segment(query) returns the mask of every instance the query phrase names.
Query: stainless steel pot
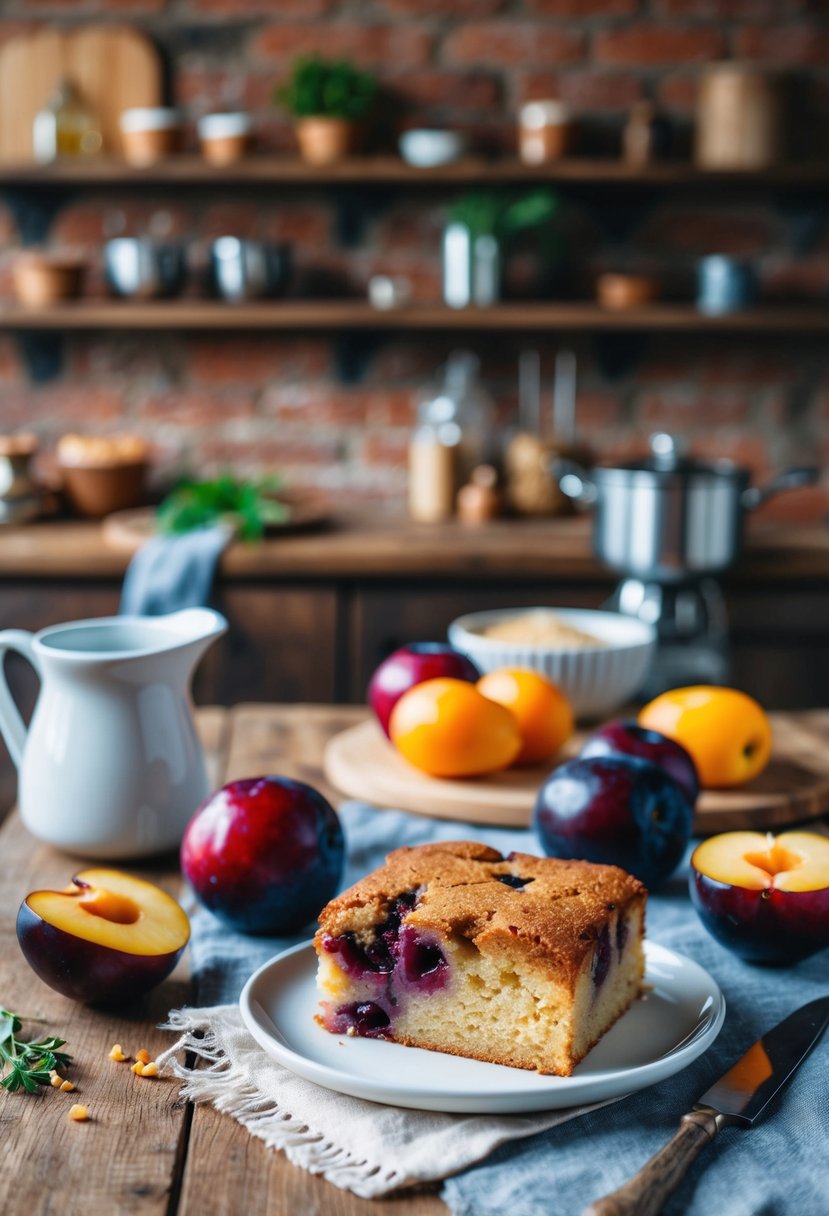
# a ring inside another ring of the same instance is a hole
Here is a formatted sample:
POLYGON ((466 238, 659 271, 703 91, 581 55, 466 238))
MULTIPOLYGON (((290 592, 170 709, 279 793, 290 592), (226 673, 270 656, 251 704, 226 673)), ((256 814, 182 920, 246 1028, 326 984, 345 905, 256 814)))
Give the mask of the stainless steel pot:
POLYGON ((185 275, 185 261, 183 249, 178 245, 163 243, 147 238, 120 237, 107 241, 104 246, 104 265, 107 282, 113 292, 119 296, 139 299, 162 298, 176 295, 182 288, 185 275))
POLYGON ((219 296, 230 302, 241 302, 280 295, 287 288, 291 267, 291 248, 287 245, 273 245, 227 236, 215 240, 211 247, 210 262, 212 286, 219 296))
POLYGON ((744 513, 784 490, 806 485, 818 480, 817 468, 790 468, 762 487, 750 487, 750 471, 730 460, 700 461, 686 457, 675 439, 662 433, 652 436, 650 458, 617 466, 595 466, 589 473, 571 461, 556 461, 555 470, 562 492, 572 499, 595 506, 593 541, 597 557, 614 569, 647 582, 678 582, 723 571, 734 561, 741 549, 744 513))

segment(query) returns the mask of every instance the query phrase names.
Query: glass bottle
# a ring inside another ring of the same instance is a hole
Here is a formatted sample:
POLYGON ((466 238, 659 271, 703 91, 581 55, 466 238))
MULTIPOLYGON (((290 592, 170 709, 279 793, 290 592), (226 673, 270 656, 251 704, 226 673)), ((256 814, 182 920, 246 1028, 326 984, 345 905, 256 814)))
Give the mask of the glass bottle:
POLYGON ((478 380, 478 358, 468 352, 455 352, 450 357, 439 382, 426 390, 419 400, 416 426, 409 448, 409 511, 413 519, 425 522, 435 522, 449 518, 454 514, 457 489, 468 480, 474 467, 487 463, 493 448, 494 405, 478 380))
POLYGON ((93 154, 101 150, 102 138, 93 116, 83 101, 74 83, 65 78, 35 117, 33 124, 33 151, 36 160, 41 163, 47 163, 59 157, 93 154))

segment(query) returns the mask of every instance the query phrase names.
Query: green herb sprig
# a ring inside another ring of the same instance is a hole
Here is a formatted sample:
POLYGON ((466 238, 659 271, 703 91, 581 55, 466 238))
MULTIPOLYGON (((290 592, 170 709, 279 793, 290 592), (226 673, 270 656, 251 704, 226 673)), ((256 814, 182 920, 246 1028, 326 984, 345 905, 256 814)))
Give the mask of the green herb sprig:
POLYGON ((0 1007, 0 1070, 2 1077, 0 1084, 9 1094, 22 1088, 26 1093, 36 1093, 39 1085, 51 1085, 51 1071, 64 1069, 70 1065, 72 1056, 59 1050, 65 1044, 65 1040, 52 1036, 36 1040, 22 1040, 17 1037, 23 1025, 21 1017, 0 1007))
POLYGON ((241 480, 229 473, 225 473, 214 479, 202 481, 185 480, 158 506, 156 518, 160 531, 169 534, 179 534, 225 522, 235 529, 241 539, 251 541, 259 539, 268 525, 278 525, 289 521, 291 513, 290 507, 276 496, 282 484, 277 477, 269 476, 254 480, 241 480))

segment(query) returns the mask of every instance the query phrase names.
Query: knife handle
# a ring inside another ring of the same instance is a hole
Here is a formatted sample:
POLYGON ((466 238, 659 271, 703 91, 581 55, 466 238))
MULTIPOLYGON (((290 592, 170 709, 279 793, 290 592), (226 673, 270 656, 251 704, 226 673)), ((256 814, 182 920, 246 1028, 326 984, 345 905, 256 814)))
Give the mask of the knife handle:
POLYGON ((658 1216, 666 1200, 679 1184, 686 1172, 703 1148, 709 1144, 723 1124, 716 1112, 709 1109, 699 1109, 684 1115, 679 1128, 671 1140, 628 1181, 613 1193, 601 1198, 584 1210, 581 1216, 658 1216))

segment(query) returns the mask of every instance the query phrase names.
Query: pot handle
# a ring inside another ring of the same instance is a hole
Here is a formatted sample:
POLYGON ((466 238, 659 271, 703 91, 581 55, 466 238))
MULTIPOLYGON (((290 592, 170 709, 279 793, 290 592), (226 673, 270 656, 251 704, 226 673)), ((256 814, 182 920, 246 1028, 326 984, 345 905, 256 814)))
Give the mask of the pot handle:
POLYGON ((0 730, 16 769, 20 769, 27 733, 27 729, 9 688, 3 669, 3 662, 6 652, 11 650, 20 654, 30 662, 40 677, 40 665, 33 650, 34 635, 28 631, 15 629, 0 631, 0 730))
POLYGON ((567 497, 587 505, 595 503, 598 498, 598 488, 581 465, 574 461, 557 455, 550 463, 549 472, 558 485, 562 493, 567 497))
POLYGON ((741 504, 745 510, 754 510, 770 498, 783 491, 798 488, 816 483, 819 478, 819 468, 807 466, 796 466, 782 472, 763 486, 747 488, 741 495, 741 504))

